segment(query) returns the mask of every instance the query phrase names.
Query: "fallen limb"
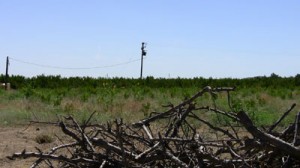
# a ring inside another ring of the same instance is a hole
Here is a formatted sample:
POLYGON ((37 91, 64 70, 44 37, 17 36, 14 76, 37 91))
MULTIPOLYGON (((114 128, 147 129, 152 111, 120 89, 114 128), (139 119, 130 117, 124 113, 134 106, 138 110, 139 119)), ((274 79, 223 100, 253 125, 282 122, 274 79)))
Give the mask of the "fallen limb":
POLYGON ((284 141, 279 138, 267 133, 263 132, 253 125, 253 123, 248 116, 244 111, 242 111, 237 114, 237 116, 245 127, 253 136, 254 137, 259 139, 263 141, 268 143, 274 147, 285 152, 287 154, 293 156, 298 159, 300 160, 300 150, 299 148, 294 146, 291 144, 284 141))

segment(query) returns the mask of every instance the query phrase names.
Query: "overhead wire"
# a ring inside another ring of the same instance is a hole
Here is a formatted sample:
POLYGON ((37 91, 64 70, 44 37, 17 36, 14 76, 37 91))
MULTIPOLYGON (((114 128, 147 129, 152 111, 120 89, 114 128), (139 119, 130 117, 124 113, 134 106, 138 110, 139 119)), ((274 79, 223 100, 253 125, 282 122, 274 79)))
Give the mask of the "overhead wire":
POLYGON ((142 60, 140 59, 130 60, 130 61, 114 64, 102 66, 86 67, 67 67, 57 66, 41 64, 25 61, 11 57, 9 57, 9 59, 17 62, 25 64, 32 65, 45 68, 59 69, 72 70, 81 70, 94 69, 98 69, 109 68, 113 67, 120 66, 128 64, 142 60))

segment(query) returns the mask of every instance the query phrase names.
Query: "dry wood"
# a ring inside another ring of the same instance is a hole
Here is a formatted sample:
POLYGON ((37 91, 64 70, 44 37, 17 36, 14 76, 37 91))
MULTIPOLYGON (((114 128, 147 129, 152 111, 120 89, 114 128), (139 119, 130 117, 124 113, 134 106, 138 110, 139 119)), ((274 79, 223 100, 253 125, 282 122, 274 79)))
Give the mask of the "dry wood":
POLYGON ((38 158, 31 167, 37 167, 42 164, 52 168, 56 165, 63 168, 72 167, 102 168, 107 167, 268 167, 296 167, 300 166, 299 129, 300 112, 296 117, 295 122, 281 132, 274 131, 278 124, 294 109, 295 104, 287 111, 266 131, 255 126, 245 111, 237 112, 233 111, 230 94, 236 88, 228 87, 224 87, 212 88, 208 86, 190 98, 175 106, 171 104, 166 111, 162 113, 157 113, 130 125, 126 124, 121 120, 116 120, 106 124, 90 123, 95 112, 90 116, 88 120, 81 125, 72 117, 67 117, 57 123, 45 123, 59 126, 64 134, 70 137, 71 142, 63 143, 52 148, 48 151, 27 152, 25 151, 8 156, 10 159, 23 158, 38 158), (201 107, 196 106, 195 100, 205 94, 215 95, 223 91, 227 96, 227 101, 229 111, 223 111, 227 108, 217 108, 216 104, 212 107, 207 106, 201 107), (216 113, 221 116, 232 121, 225 127, 221 127, 219 123, 213 122, 206 118, 201 118, 204 112, 216 113), (164 122, 157 123, 158 120, 164 120, 164 122), (207 128, 204 132, 201 128, 207 128))

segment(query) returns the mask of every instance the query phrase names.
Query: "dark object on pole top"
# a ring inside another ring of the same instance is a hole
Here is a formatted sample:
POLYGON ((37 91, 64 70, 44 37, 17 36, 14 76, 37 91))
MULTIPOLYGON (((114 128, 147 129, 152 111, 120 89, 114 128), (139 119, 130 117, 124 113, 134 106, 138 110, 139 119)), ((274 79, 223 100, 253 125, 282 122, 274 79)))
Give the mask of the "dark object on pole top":
POLYGON ((142 55, 143 53, 143 56, 146 56, 147 52, 145 51, 143 51, 142 55))
POLYGON ((141 48, 142 52, 142 56, 146 56, 147 52, 148 51, 144 50, 146 47, 146 43, 144 42, 142 42, 142 47, 141 48))

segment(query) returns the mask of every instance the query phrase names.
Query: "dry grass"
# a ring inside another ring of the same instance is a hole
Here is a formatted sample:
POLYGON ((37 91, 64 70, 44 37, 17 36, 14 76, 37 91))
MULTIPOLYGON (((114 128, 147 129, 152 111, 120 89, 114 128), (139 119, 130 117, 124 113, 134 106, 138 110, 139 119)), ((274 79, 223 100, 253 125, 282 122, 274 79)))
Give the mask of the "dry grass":
POLYGON ((55 140, 54 139, 51 135, 47 134, 40 134, 35 137, 35 141, 39 144, 51 143, 55 140))

